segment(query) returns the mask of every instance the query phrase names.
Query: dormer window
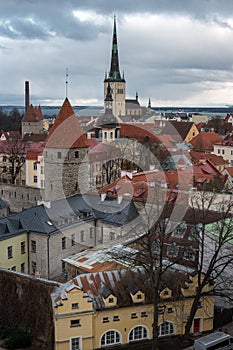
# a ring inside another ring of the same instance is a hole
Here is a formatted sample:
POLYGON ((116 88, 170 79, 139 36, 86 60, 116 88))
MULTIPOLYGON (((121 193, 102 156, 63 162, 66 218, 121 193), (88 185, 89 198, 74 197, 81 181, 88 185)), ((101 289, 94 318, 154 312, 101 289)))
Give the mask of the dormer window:
POLYGON ((160 254, 161 250, 160 244, 160 240, 155 240, 154 242, 153 240, 152 247, 152 252, 156 254, 160 254))
POLYGON ((111 307, 109 308, 115 307, 117 303, 117 299, 114 295, 110 294, 105 298, 105 303, 106 307, 111 307))
POLYGON ((174 242, 170 244, 167 249, 167 255, 171 257, 177 257, 179 252, 179 246, 178 248, 175 242, 174 242))
POLYGON ((202 229, 202 225, 200 224, 193 226, 190 230, 189 240, 199 240, 202 229))
POLYGON ((185 249, 184 254, 184 258, 188 260, 195 261, 196 254, 194 249, 191 247, 189 247, 185 249))
POLYGON ((187 228, 187 224, 184 222, 182 222, 176 226, 172 234, 174 237, 183 238, 186 230, 187 228))

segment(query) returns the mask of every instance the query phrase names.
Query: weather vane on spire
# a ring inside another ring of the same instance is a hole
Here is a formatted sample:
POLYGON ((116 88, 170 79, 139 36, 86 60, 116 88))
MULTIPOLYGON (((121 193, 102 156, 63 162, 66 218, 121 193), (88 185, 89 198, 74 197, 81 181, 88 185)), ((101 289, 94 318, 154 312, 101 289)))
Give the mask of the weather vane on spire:
POLYGON ((66 85, 66 98, 68 98, 68 79, 69 75, 68 72, 68 68, 66 68, 66 83, 65 81, 66 85))

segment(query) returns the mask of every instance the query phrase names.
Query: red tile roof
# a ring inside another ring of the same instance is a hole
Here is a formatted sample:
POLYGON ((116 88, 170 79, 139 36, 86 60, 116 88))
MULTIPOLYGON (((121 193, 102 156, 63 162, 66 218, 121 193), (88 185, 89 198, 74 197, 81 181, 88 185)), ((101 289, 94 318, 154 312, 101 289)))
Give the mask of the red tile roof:
POLYGON ((216 133, 214 132, 204 132, 206 133, 201 133, 194 137, 190 142, 192 145, 194 150, 202 152, 209 152, 213 150, 213 145, 219 142, 222 142, 223 139, 216 133))
MULTIPOLYGON (((55 304, 60 305, 65 291, 67 293, 75 288, 80 289, 90 297, 93 302, 93 307, 98 310, 106 309, 109 306, 105 304, 105 300, 111 295, 116 296, 117 306, 120 307, 132 306, 133 301, 131 296, 140 291, 145 294, 145 303, 151 303, 153 294, 151 282, 149 283, 148 271, 142 267, 138 267, 133 269, 127 269, 115 270, 92 273, 87 273, 80 275, 63 285, 63 288, 58 290, 53 296, 55 304)), ((163 275, 163 282, 160 287, 162 291, 166 287, 172 291, 172 300, 180 299, 183 296, 181 288, 189 289, 189 286, 192 282, 189 275, 185 272, 180 271, 174 268, 175 269, 167 269, 163 275)))
POLYGON ((66 149, 75 148, 88 148, 89 146, 86 135, 83 130, 80 124, 68 99, 66 98, 55 120, 55 122, 51 128, 48 137, 46 141, 46 147, 53 148, 62 148, 66 149))
POLYGON ((226 168, 226 171, 230 174, 228 175, 233 176, 233 167, 231 166, 232 167, 228 166, 230 167, 226 168))
POLYGON ((208 153, 204 153, 196 151, 190 150, 190 156, 193 162, 194 163, 198 164, 201 162, 205 161, 209 161, 213 166, 226 165, 229 163, 225 160, 224 160, 222 156, 217 155, 208 153))
POLYGON ((156 127, 155 123, 144 123, 146 124, 140 123, 134 123, 130 124, 126 123, 121 123, 120 126, 120 137, 123 138, 131 138, 135 139, 139 142, 142 143, 148 138, 153 142, 157 143, 160 142, 156 134, 155 136, 156 127))
POLYGON ((121 154, 120 150, 119 148, 112 145, 111 144, 101 143, 98 142, 94 147, 92 142, 92 146, 89 152, 89 160, 92 162, 103 161, 107 161, 111 159, 119 158, 121 154))
POLYGON ((34 151, 28 151, 26 156, 26 160, 37 160, 39 155, 40 157, 43 153, 43 151, 38 152, 34 151))
POLYGON ((23 141, 28 142, 44 142, 46 139, 47 135, 43 133, 37 134, 32 133, 28 133, 23 136, 23 141))
POLYGON ((232 178, 233 176, 233 167, 227 167, 226 170, 229 174, 232 178))
POLYGON ((35 107, 31 104, 28 108, 28 109, 24 116, 22 120, 22 122, 37 122, 43 120, 43 116, 42 114, 41 107, 35 107))
MULTIPOLYGON (((194 179, 196 183, 204 183, 202 182, 211 183, 217 175, 222 182, 223 185, 227 178, 219 172, 215 167, 209 164, 201 164, 199 165, 190 166, 183 169, 172 170, 165 172, 157 171, 153 171, 134 174, 132 180, 130 177, 126 176, 120 178, 99 190, 99 194, 106 193, 110 197, 124 196, 127 198, 139 199, 144 201, 153 199, 155 194, 155 187, 157 186, 164 190, 165 200, 171 201, 171 191, 188 190, 194 186, 194 179)), ((175 194, 174 201, 176 198, 175 194)))

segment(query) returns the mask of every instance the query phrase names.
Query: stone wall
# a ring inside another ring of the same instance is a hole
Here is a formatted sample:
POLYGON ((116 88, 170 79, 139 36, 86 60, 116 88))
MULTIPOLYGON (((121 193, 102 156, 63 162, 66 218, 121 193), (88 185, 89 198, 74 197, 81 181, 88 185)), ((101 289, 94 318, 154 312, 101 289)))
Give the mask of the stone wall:
POLYGON ((86 193, 89 187, 89 172, 88 150, 87 148, 73 149, 61 149, 45 148, 44 154, 45 168, 45 200, 52 201, 59 199, 64 198, 80 193, 86 193))
POLYGON ((11 211, 14 212, 19 212, 23 210, 31 207, 37 205, 37 202, 41 200, 44 190, 32 187, 3 184, 0 184, 0 196, 9 206, 11 211))
POLYGON ((38 121, 34 122, 22 122, 22 135, 33 133, 34 134, 38 134, 43 132, 43 121, 38 121))
POLYGON ((55 282, 37 279, 11 271, 0 269, 0 284, 1 288, 0 299, 0 326, 15 327, 26 330, 31 334, 33 341, 33 350, 50 350, 54 349, 54 335, 53 312, 51 294, 57 285, 55 282))

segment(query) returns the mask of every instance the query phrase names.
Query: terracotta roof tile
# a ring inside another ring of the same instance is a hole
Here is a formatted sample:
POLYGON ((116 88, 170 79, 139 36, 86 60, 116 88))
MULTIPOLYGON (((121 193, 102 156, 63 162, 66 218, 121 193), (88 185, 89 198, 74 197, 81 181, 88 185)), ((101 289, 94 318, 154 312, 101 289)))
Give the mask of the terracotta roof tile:
POLYGON ((88 148, 89 146, 86 135, 83 130, 80 124, 68 99, 66 98, 60 110, 58 115, 55 120, 55 122, 51 128, 46 142, 46 147, 53 148, 62 148, 66 149, 75 148, 88 148))
POLYGON ((213 132, 204 132, 206 133, 201 133, 199 134, 190 141, 190 142, 192 145, 194 150, 204 152, 213 150, 213 145, 217 143, 222 142, 223 140, 217 133, 213 132))
POLYGON ((42 112, 40 106, 38 108, 33 106, 32 103, 28 108, 28 109, 24 116, 22 120, 22 122, 37 122, 43 120, 42 112))
POLYGON ((214 165, 215 166, 221 165, 225 165, 229 163, 225 160, 224 160, 222 156, 217 155, 208 153, 204 153, 196 151, 190 150, 190 155, 193 163, 197 164, 204 161, 208 161, 214 165))
POLYGON ((227 167, 226 170, 229 174, 232 178, 233 176, 233 167, 227 167))
POLYGON ((43 151, 38 152, 32 151, 28 151, 26 156, 26 160, 36 160, 39 158, 37 157, 43 154, 43 151))
POLYGON ((138 123, 134 123, 130 124, 126 123, 121 123, 120 126, 120 132, 121 138, 132 138, 137 140, 138 142, 143 143, 145 140, 145 138, 149 138, 152 142, 156 142, 156 143, 160 142, 158 137, 154 134, 156 127, 154 123, 144 123, 146 124, 138 123))

